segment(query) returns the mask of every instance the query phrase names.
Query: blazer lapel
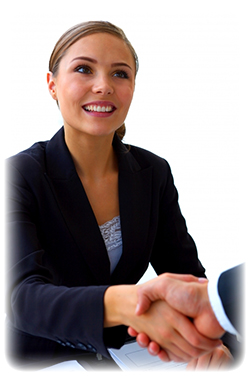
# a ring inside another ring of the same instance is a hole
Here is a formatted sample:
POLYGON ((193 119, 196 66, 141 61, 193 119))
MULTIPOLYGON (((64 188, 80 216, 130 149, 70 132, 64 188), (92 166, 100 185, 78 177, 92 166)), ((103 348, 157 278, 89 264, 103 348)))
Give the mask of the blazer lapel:
POLYGON ((136 266, 145 253, 146 248, 147 236, 149 229, 151 213, 152 171, 152 167, 145 168, 141 168, 137 161, 134 157, 121 142, 115 139, 114 145, 118 155, 119 163, 119 193, 120 211, 121 225, 123 244, 123 254, 117 266, 112 275, 112 282, 116 283, 119 279, 119 283, 126 283, 130 273, 136 266))
POLYGON ((46 149, 47 169, 48 173, 47 178, 53 191, 59 207, 68 228, 77 245, 80 252, 81 253, 99 284, 110 284, 110 264, 104 242, 102 237, 95 217, 83 187, 75 169, 74 164, 66 145, 64 141, 64 132, 62 128, 49 142, 46 149))

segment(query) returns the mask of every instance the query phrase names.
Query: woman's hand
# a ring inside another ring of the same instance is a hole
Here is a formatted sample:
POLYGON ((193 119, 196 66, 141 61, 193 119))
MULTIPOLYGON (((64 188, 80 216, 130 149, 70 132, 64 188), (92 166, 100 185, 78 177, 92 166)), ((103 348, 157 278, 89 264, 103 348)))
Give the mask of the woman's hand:
POLYGON ((185 361, 189 361, 193 358, 197 358, 205 353, 209 352, 217 346, 221 344, 221 341, 209 339, 200 334, 188 318, 168 305, 165 301, 159 300, 154 302, 147 311, 139 316, 135 314, 135 310, 137 303, 137 294, 138 286, 111 286, 106 291, 104 298, 104 326, 107 327, 119 325, 124 325, 132 327, 139 333, 144 333, 153 341, 158 344, 166 352, 165 360, 185 361))
POLYGON ((161 349, 159 345, 155 342, 154 341, 150 341, 149 337, 144 333, 142 333, 138 334, 133 328, 129 327, 128 330, 129 335, 136 338, 138 345, 143 348, 147 348, 148 351, 150 355, 154 356, 158 356, 160 360, 164 362, 168 362, 172 360, 173 360, 170 355, 170 353, 161 349))

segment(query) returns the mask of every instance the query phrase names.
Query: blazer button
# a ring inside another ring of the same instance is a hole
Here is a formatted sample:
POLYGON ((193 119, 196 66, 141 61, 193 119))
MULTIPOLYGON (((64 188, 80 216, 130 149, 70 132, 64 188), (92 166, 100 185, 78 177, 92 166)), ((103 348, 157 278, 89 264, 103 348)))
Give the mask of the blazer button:
POLYGON ((92 345, 88 344, 87 347, 88 349, 94 353, 98 352, 97 351, 92 345))
POLYGON ((66 344, 68 346, 72 348, 75 348, 75 346, 71 343, 67 341, 66 344))
POLYGON ((81 349, 85 351, 87 350, 87 346, 82 343, 79 342, 77 346, 81 349))

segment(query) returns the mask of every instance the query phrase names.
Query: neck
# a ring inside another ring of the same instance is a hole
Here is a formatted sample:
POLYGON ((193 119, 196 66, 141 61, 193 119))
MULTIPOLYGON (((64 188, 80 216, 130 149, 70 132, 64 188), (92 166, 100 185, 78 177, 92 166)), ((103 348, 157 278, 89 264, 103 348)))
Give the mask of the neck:
POLYGON ((98 136, 92 136, 80 134, 73 134, 65 129, 65 141, 73 160, 78 174, 80 178, 89 179, 99 179, 103 177, 108 173, 115 171, 117 168, 116 157, 113 148, 112 143, 114 135, 113 133, 109 135, 100 137, 98 136))

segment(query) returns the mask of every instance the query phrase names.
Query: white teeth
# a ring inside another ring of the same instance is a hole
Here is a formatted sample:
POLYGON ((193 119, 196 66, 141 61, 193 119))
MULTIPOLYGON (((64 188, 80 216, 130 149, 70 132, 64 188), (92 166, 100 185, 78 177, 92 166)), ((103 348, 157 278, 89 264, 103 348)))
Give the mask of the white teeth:
POLYGON ((106 107, 104 106, 100 107, 102 106, 91 105, 87 105, 89 106, 84 106, 84 109, 88 111, 101 112, 111 112, 112 110, 112 106, 106 106, 106 107))

